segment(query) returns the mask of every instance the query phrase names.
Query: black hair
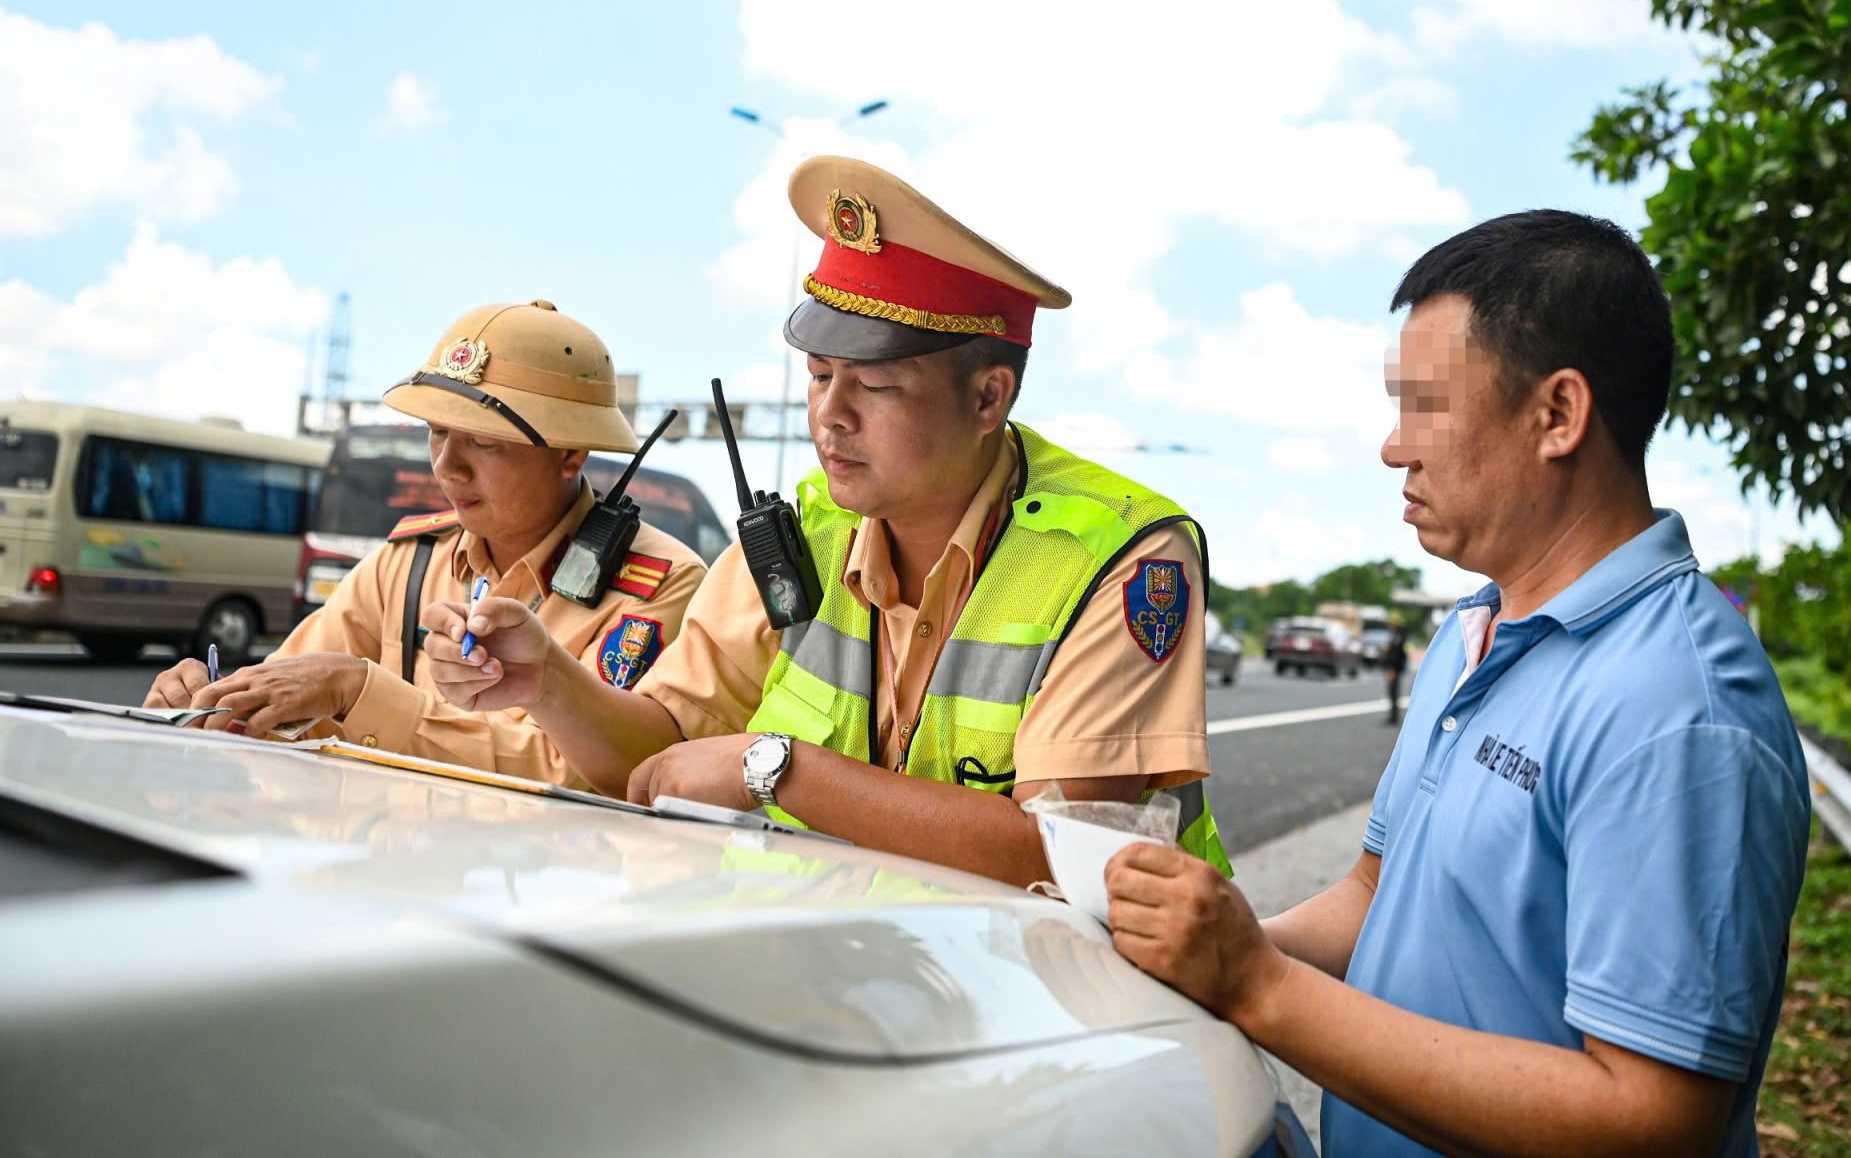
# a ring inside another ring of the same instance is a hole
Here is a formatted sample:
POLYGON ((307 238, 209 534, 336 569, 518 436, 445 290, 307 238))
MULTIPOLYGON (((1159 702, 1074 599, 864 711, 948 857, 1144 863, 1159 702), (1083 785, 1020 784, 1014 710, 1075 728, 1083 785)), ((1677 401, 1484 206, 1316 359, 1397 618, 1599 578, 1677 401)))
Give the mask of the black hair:
POLYGON ((986 333, 951 349, 953 374, 961 389, 975 374, 1001 364, 1014 372, 1016 390, 1009 401, 1011 408, 1019 394, 1030 348, 986 333))
POLYGON ((1428 251, 1411 266, 1395 290, 1391 310, 1418 305, 1441 295, 1458 294, 1471 305, 1471 335, 1497 360, 1499 389, 1507 405, 1515 405, 1538 380, 1561 369, 1577 369, 1588 381, 1597 410, 1626 464, 1643 474, 1646 448, 1666 412, 1673 358, 1673 336, 1668 303, 1655 269, 1629 233, 1611 221, 1562 210, 1533 210, 1498 217, 1468 229, 1428 251))

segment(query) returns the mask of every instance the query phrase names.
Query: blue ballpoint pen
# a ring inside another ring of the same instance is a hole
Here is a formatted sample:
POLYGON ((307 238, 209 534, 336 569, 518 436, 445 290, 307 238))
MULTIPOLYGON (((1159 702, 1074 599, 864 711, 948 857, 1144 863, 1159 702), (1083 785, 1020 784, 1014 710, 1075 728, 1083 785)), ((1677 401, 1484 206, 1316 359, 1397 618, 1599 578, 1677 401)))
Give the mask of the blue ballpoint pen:
MULTIPOLYGON (((468 616, 473 617, 481 600, 486 596, 490 584, 486 577, 478 576, 473 586, 468 616)), ((464 658, 468 657, 476 642, 475 634, 467 629, 461 640, 461 653, 464 658)))
POLYGON ((218 650, 215 644, 209 644, 207 652, 206 661, 209 682, 216 682, 220 677, 218 650))

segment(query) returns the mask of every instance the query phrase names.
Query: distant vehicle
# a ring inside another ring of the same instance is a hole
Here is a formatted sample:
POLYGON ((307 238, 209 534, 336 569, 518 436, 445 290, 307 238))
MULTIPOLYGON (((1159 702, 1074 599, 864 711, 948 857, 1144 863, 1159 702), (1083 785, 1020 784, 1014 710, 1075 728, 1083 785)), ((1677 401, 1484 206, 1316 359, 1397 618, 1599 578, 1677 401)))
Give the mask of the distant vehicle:
POLYGON ((226 667, 245 662, 259 633, 287 629, 300 541, 330 447, 323 441, 266 436, 214 422, 188 423, 98 408, 39 401, 0 402, 0 623, 68 631, 99 661, 131 660, 148 642, 171 642, 184 654, 202 655, 214 643, 226 667))
POLYGON ((1292 621, 1274 651, 1274 667, 1277 674, 1305 674, 1312 670, 1322 670, 1333 679, 1341 673, 1355 679, 1363 666, 1359 641, 1339 624, 1327 620, 1299 618, 1292 621))
MULTIPOLYGON (((449 505, 431 471, 427 428, 419 424, 377 424, 350 427, 337 438, 298 556, 294 621, 298 622, 325 602, 344 577, 361 559, 384 542, 391 529, 405 516, 447 510, 449 505)), ((732 541, 725 527, 697 485, 682 476, 642 466, 626 491, 638 504, 646 521, 689 546, 710 563, 732 541)), ((600 495, 616 482, 626 462, 595 455, 587 460, 584 475, 600 495)))
POLYGON ((1218 616, 1211 612, 1205 615, 1206 647, 1206 666, 1208 677, 1219 682, 1220 686, 1231 686, 1238 681, 1245 643, 1240 636, 1225 629, 1218 616))
POLYGON ((1072 907, 993 880, 808 834, 671 818, 635 806, 457 768, 467 780, 382 765, 371 748, 343 757, 192 730, 0 707, 0 1118, 9 1155, 694 1155, 699 1156, 1182 1155, 1293 1158, 1313 1153, 1258 1050, 1234 1027, 1125 961, 1104 926, 1072 907))
POLYGON ((1359 637, 1359 650, 1364 665, 1372 669, 1380 666, 1392 636, 1392 628, 1385 626, 1371 626, 1365 628, 1359 637))
POLYGON ((1294 628, 1301 627, 1317 628, 1327 625, 1330 621, 1323 618, 1311 616, 1289 616, 1275 619, 1265 636, 1263 649, 1265 658, 1270 661, 1276 659, 1280 647, 1294 628))

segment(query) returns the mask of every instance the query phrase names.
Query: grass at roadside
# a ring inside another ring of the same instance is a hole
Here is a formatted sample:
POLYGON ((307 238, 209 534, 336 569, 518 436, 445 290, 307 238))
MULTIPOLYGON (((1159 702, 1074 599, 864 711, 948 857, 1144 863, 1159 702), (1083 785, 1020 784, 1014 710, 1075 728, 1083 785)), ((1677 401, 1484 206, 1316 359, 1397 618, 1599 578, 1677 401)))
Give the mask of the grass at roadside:
POLYGON ((1851 1138, 1851 855, 1820 831, 1816 820, 1805 879, 1793 927, 1787 992, 1759 1098, 1757 1120, 1762 1152, 1770 1158, 1821 1158, 1846 1154, 1851 1138))
MULTIPOLYGON (((1787 992, 1759 1098, 1757 1120, 1763 1154, 1773 1158, 1823 1158, 1847 1154, 1851 1137, 1851 855, 1821 830, 1815 818, 1806 874, 1793 925, 1787 992)), ((1818 729, 1828 739, 1851 744, 1851 684, 1829 672, 1818 658, 1778 661, 1777 670, 1794 717, 1818 729)))

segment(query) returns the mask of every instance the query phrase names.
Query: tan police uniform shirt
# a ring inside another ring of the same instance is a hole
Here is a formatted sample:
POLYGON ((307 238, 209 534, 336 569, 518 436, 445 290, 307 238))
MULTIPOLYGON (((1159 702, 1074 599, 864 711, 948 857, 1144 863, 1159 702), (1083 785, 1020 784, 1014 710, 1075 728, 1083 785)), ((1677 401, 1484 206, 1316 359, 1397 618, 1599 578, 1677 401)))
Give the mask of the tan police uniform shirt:
MULTIPOLYGON (((1204 592, 1200 558, 1186 530, 1174 525, 1149 534, 1103 580, 1057 651, 1035 700, 1021 721, 1016 740, 1017 782, 1144 773, 1153 777, 1150 787, 1168 787, 1206 777, 1209 769, 1204 709, 1204 592), (1160 661, 1153 661, 1137 644, 1126 621, 1124 589, 1144 559, 1180 561, 1190 594, 1182 641, 1160 661)), ((821 578, 846 583, 859 603, 880 607, 882 618, 882 670, 874 704, 883 766, 896 768, 919 711, 939 650, 968 598, 983 555, 1005 512, 1019 457, 1011 437, 981 485, 946 550, 929 574, 917 609, 901 603, 884 521, 864 518, 841 576, 821 578)), ((782 634, 772 629, 737 543, 720 556, 689 607, 680 640, 635 688, 666 707, 688 739, 743 733, 758 704, 782 634)))
MULTIPOLYGON (((567 786, 585 786, 523 709, 471 713, 444 701, 429 675, 427 657, 417 649, 412 684, 400 678, 404 595, 417 542, 411 538, 385 544, 357 565, 323 606, 305 619, 273 654, 279 657, 312 652, 345 652, 368 661, 363 691, 343 720, 318 730, 358 743, 567 786)), ((435 543, 421 590, 420 608, 439 601, 467 601, 476 575, 490 579, 489 596, 516 599, 531 606, 554 639, 611 683, 620 678, 632 685, 681 630, 683 614, 707 569, 691 549, 645 522, 613 587, 595 609, 549 593, 552 569, 596 496, 583 482, 577 501, 541 542, 503 574, 495 568, 484 540, 454 526, 435 543)))

